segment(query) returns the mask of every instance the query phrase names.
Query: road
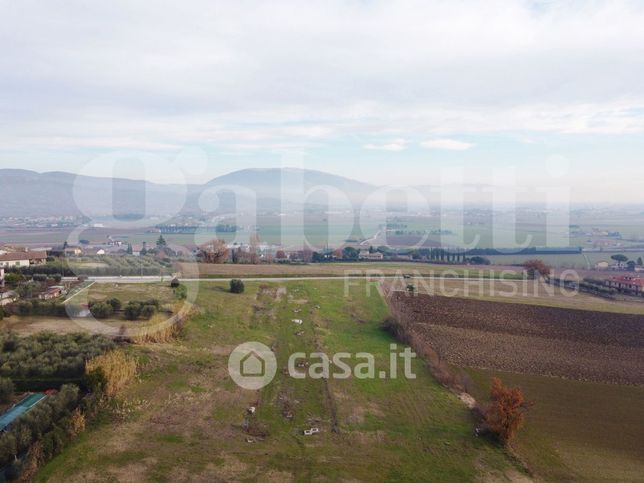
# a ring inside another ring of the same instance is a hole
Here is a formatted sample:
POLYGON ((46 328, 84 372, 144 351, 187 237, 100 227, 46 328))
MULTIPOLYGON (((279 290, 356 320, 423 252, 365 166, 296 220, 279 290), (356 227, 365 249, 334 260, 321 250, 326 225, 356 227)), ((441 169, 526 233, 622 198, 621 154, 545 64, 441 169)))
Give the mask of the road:
MULTIPOLYGON (((271 282, 323 280, 366 279, 372 280, 389 279, 399 279, 404 278, 399 275, 387 275, 381 276, 377 274, 370 275, 348 276, 311 276, 275 277, 243 277, 243 276, 220 278, 180 278, 180 282, 224 282, 232 278, 238 279, 249 282, 271 282)), ((97 283, 159 283, 165 281, 169 282, 171 277, 150 276, 138 277, 133 276, 121 277, 107 277, 88 277, 88 280, 97 283)), ((438 275, 434 276, 417 276, 405 277, 411 279, 415 278, 424 279, 448 279, 470 281, 486 281, 492 279, 488 277, 444 277, 438 275)), ((77 277, 64 277, 63 281, 76 281, 77 277)))

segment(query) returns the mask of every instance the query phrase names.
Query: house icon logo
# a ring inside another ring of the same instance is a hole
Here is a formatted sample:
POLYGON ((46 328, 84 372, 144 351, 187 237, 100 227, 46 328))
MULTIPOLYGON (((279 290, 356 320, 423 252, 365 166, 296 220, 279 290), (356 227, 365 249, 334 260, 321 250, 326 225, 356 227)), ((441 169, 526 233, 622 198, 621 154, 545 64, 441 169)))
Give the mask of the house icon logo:
POLYGON ((265 373, 266 363, 264 359, 254 351, 251 351, 242 358, 240 362, 240 374, 244 377, 263 377, 265 373))
POLYGON ((231 352, 228 362, 228 368, 231 378, 241 387, 245 389, 254 390, 260 389, 270 383, 275 375, 277 367, 276 359, 274 354, 268 346, 258 342, 247 342, 238 346, 231 352))

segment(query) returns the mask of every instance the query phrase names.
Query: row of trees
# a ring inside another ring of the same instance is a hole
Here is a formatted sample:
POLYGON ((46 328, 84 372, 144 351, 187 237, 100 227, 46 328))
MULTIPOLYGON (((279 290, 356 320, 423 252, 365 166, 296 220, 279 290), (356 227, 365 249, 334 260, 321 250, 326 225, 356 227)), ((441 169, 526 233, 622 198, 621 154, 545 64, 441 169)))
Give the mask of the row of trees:
MULTIPOLYGON (((68 307, 60 302, 50 301, 43 301, 36 299, 32 300, 23 300, 6 307, 8 313, 13 315, 28 316, 33 315, 46 316, 63 317, 68 315, 68 307)), ((69 309, 73 311, 75 309, 71 308, 69 309)))
POLYGON ((90 302, 89 309, 92 315, 98 319, 105 319, 113 316, 122 309, 124 318, 128 320, 136 320, 140 318, 149 319, 160 309, 160 303, 158 299, 151 299, 143 301, 130 301, 123 307, 122 302, 116 298, 112 298, 106 301, 100 301, 90 302))
MULTIPOLYGON (((7 269, 7 276, 11 273, 26 276, 43 276, 54 277, 58 276, 75 277, 83 275, 92 276, 116 276, 157 275, 171 273, 173 265, 171 261, 163 260, 153 256, 129 256, 125 255, 115 256, 87 257, 75 259, 61 259, 53 258, 43 265, 33 265, 26 267, 14 267, 7 269)), ((12 280, 10 276, 8 280, 12 280)))
MULTIPOLYGON (((229 249, 225 241, 217 239, 212 240, 200 246, 198 250, 198 259, 205 263, 219 264, 226 263, 229 259, 233 263, 246 263, 255 264, 260 263, 259 239, 252 235, 247 251, 240 247, 229 249)), ((354 261, 359 259, 360 250, 354 247, 349 246, 340 249, 318 252, 307 249, 301 250, 297 255, 297 260, 306 263, 320 263, 333 260, 354 261)), ((422 260, 460 264, 468 261, 464 251, 439 248, 421 248, 405 252, 406 255, 410 256, 415 260, 422 260)), ((369 247, 369 253, 379 252, 389 256, 393 256, 397 253, 391 251, 388 247, 369 247)), ((275 253, 274 262, 284 262, 290 259, 284 250, 279 250, 275 253)))
MULTIPOLYGON (((76 385, 63 385, 58 393, 45 399, 27 413, 19 417, 5 432, 0 434, 0 468, 4 467, 4 476, 9 480, 31 481, 39 467, 57 455, 71 440, 85 429, 87 418, 91 419, 110 407, 110 399, 116 396, 124 386, 137 375, 137 363, 135 358, 120 350, 110 350, 85 361, 83 384, 92 391, 80 400, 80 391, 76 385)), ((0 389, 4 380, 0 379, 0 389)))
POLYGON ((14 333, 0 333, 0 376, 14 379, 62 378, 66 379, 81 378, 83 374, 86 361, 114 348, 114 342, 103 336, 82 334, 78 333, 61 335, 50 333, 41 333, 22 338, 17 337, 14 333))
POLYGON ((142 302, 132 301, 128 302, 124 309, 124 317, 128 320, 136 320, 140 318, 145 319, 149 319, 156 313, 159 308, 158 300, 151 300, 142 302))
POLYGON ((111 298, 105 301, 93 301, 88 304, 90 312, 92 316, 98 319, 103 319, 111 317, 114 313, 119 311, 122 307, 121 301, 117 298, 111 298))
POLYGON ((640 267, 644 265, 644 261, 641 256, 636 260, 631 260, 626 256, 622 254, 618 254, 611 256, 611 259, 617 262, 626 264, 627 268, 631 271, 635 271, 636 267, 640 265, 640 267))
POLYGON ((74 385, 63 385, 58 393, 48 397, 12 424, 9 430, 0 434, 0 467, 6 466, 13 463, 14 467, 9 469, 9 478, 18 476, 20 463, 15 460, 17 456, 25 452, 37 441, 41 441, 43 456, 47 460, 58 454, 69 440, 75 435, 76 427, 72 421, 72 414, 78 404, 79 396, 79 388, 74 385))

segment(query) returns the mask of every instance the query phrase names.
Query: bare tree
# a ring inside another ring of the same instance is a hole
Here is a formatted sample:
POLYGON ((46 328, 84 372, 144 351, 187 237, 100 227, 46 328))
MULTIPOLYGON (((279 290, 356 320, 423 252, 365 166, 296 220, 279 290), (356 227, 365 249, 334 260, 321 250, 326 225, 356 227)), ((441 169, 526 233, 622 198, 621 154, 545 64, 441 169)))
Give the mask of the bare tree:
POLYGON ((260 261, 259 247, 260 243, 259 236, 255 233, 250 236, 249 245, 249 260, 251 264, 258 264, 260 261))

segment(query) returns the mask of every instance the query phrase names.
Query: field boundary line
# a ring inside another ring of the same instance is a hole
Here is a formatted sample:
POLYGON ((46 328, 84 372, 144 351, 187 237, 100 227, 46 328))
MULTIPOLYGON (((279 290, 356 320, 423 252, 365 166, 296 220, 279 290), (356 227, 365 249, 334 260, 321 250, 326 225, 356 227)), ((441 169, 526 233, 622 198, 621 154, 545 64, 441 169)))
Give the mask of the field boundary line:
POLYGON ((95 281, 91 281, 91 283, 75 292, 65 300, 64 299, 63 304, 65 304, 78 295, 86 290, 87 290, 97 282, 95 281))

